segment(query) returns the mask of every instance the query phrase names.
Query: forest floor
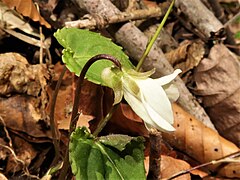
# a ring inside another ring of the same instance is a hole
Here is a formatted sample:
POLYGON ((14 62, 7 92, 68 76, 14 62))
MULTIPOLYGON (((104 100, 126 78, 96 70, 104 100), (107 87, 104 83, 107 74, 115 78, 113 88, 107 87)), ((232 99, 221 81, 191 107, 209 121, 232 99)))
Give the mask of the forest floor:
MULTIPOLYGON (((154 0, 104 0, 91 0, 87 1, 75 0, 70 1, 48 0, 41 1, 37 0, 1 0, 0 5, 1 22, 0 29, 0 179, 60 179, 61 166, 67 152, 69 140, 69 128, 77 84, 78 77, 67 69, 63 77, 54 106, 56 88, 59 78, 65 67, 62 58, 63 48, 54 36, 55 32, 63 27, 89 29, 111 39, 115 43, 120 46, 133 64, 137 65, 149 41, 156 31, 171 2, 154 0), (49 172, 54 166, 57 170, 53 173, 49 172), (54 124, 50 121, 54 118, 54 124)), ((172 73, 174 69, 181 69, 182 73, 174 81, 180 93, 179 99, 172 103, 175 131, 171 133, 160 133, 159 138, 159 156, 155 156, 161 159, 161 163, 154 164, 152 154, 152 139, 141 118, 136 115, 126 101, 122 100, 114 112, 110 120, 98 136, 105 136, 111 134, 121 134, 135 137, 140 136, 145 138, 144 161, 146 176, 149 171, 161 175, 161 179, 240 179, 240 26, 240 0, 194 0, 184 1, 177 0, 162 30, 153 47, 142 66, 141 71, 155 70, 152 78, 158 78, 172 73), (181 172, 187 170, 177 177, 173 175, 181 172), (155 164, 160 170, 152 169, 155 164)), ((100 121, 111 109, 114 97, 113 91, 109 88, 96 84, 85 79, 80 94, 79 116, 77 120, 77 127, 86 126, 92 133, 96 130, 100 121)), ((73 175, 69 172, 64 179, 71 179, 73 175)), ((147 175, 148 179, 158 179, 159 177, 147 175)))

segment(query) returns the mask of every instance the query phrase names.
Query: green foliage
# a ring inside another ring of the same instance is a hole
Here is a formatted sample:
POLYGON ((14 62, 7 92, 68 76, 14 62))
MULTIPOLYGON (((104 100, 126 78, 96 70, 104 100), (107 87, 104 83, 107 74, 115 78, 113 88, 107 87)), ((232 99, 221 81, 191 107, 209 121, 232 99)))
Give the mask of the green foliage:
POLYGON ((239 31, 235 34, 235 38, 240 39, 240 31, 239 31))
MULTIPOLYGON (((122 50, 122 48, 113 43, 110 39, 104 37, 97 33, 86 30, 83 30, 75 28, 64 28, 58 30, 54 35, 60 44, 64 47, 62 59, 65 64, 69 70, 77 75, 79 75, 82 69, 88 60, 94 56, 100 54, 108 54, 113 56, 118 59, 121 63, 124 68, 129 69, 133 68, 133 66, 127 57, 122 50)), ((103 69, 107 67, 112 67, 112 62, 105 60, 99 61, 93 64, 88 71, 86 75, 87 79, 95 83, 105 85, 101 78, 101 74, 103 69)))
POLYGON ((78 128, 73 132, 71 136, 69 150, 70 148, 70 161, 73 173, 76 177, 76 179, 86 179, 97 180, 112 179, 116 180, 121 179, 139 179, 137 180, 145 179, 145 173, 143 159, 144 161, 144 156, 143 151, 144 147, 143 142, 143 138, 133 138, 128 136, 120 135, 111 135, 97 139, 92 136, 85 127, 81 127, 83 128, 78 128))

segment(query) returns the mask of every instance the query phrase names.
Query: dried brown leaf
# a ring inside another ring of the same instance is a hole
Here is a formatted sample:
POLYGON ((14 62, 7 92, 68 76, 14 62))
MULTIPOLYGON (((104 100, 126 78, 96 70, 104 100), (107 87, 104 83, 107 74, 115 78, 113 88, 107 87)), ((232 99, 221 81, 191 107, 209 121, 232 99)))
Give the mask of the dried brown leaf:
POLYGON ((29 65, 26 59, 20 55, 16 53, 6 53, 4 54, 0 54, 0 115, 8 128, 10 128, 16 131, 25 132, 27 135, 37 137, 51 137, 48 128, 44 129, 42 125, 48 126, 48 124, 43 120, 47 120, 47 117, 45 109, 48 103, 48 99, 46 89, 47 83, 50 73, 45 65, 29 65), (43 124, 39 123, 42 119, 43 124))
POLYGON ((3 54, 0 54, 0 95, 4 96, 8 96, 12 94, 13 93, 24 93, 28 95, 35 96, 35 97, 39 95, 43 89, 42 88, 46 86, 47 82, 47 80, 49 77, 48 71, 46 65, 33 65, 29 66, 28 62, 24 57, 19 54, 15 53, 7 53, 3 54))
POLYGON ((16 135, 13 139, 13 143, 15 148, 14 151, 15 152, 18 159, 22 161, 21 162, 17 161, 14 156, 10 155, 7 163, 6 170, 7 173, 15 173, 20 170, 24 168, 24 167, 28 167, 32 161, 36 156, 37 155, 37 151, 33 148, 33 146, 26 141, 21 138, 20 138, 17 136, 16 135))
POLYGON ((16 8, 17 11, 23 15, 28 17, 32 19, 34 21, 39 21, 41 25, 43 25, 47 27, 48 28, 52 27, 51 26, 39 13, 37 9, 32 1, 33 0, 3 0, 4 3, 8 5, 9 8, 16 8))
POLYGON ((40 101, 36 98, 29 96, 20 95, 16 95, 11 97, 5 98, 0 97, 0 115, 3 119, 5 122, 7 127, 15 131, 23 132, 30 136, 37 137, 51 137, 51 135, 50 130, 46 128, 46 123, 41 124, 39 121, 45 118, 40 109, 39 106, 40 101), (41 126, 45 124, 45 129, 41 126))
POLYGON ((145 127, 141 119, 134 113, 129 105, 123 104, 121 103, 113 115, 111 120, 107 126, 108 130, 112 132, 119 133, 125 133, 135 135, 139 135, 147 137, 148 136, 148 132, 145 127))
POLYGON ((196 87, 194 93, 200 97, 211 119, 221 135, 229 139, 234 142, 240 147, 240 63, 235 55, 228 50, 224 45, 215 45, 210 51, 209 57, 202 60, 195 72, 194 77, 196 83, 196 87))
MULTIPOLYGON (((200 121, 196 120, 193 116, 186 112, 181 108, 175 104, 173 106, 174 110, 174 114, 175 120, 174 125, 177 130, 173 133, 163 133, 164 139, 170 144, 180 150, 187 153, 190 156, 197 160, 201 163, 204 163, 221 158, 231 154, 239 151, 239 148, 231 142, 227 140, 222 137, 216 132, 202 124, 200 121)), ((213 171, 217 171, 218 174, 225 177, 236 177, 234 178, 240 177, 240 159, 238 157, 239 163, 229 163, 222 167, 221 168, 220 164, 208 167, 213 171)))
MULTIPOLYGON (((162 179, 169 178, 173 175, 183 170, 185 170, 190 169, 190 165, 186 162, 182 160, 173 158, 169 156, 161 155, 161 177, 162 179)), ((191 178, 189 174, 185 174, 185 175, 180 176, 174 179, 179 180, 190 180, 191 178)), ((149 167, 149 156, 147 156, 144 161, 146 172, 147 174, 149 167)))
POLYGON ((178 48, 167 53, 165 55, 168 60, 174 67, 174 68, 178 68, 182 70, 182 73, 184 73, 192 69, 197 66, 203 57, 205 49, 204 51, 203 43, 201 41, 195 42, 188 41, 186 40, 181 43, 178 48))

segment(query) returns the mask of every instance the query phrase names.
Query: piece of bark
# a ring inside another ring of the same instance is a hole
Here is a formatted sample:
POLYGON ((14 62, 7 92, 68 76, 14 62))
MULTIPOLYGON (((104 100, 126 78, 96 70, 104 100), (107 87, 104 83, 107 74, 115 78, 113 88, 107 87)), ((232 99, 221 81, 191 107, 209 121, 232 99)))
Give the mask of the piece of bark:
POLYGON ((221 135, 236 143, 240 147, 240 85, 240 64, 238 58, 232 53, 223 45, 217 43, 210 51, 208 58, 204 58, 196 69, 194 73, 194 80, 196 84, 196 87, 193 92, 201 98, 204 106, 205 106, 208 113, 215 125, 221 135))
POLYGON ((150 147, 149 164, 149 169, 148 173, 147 178, 148 179, 156 180, 161 179, 161 171, 160 173, 161 167, 161 149, 162 137, 161 132, 156 129, 150 129, 149 134, 150 147))
POLYGON ((209 33, 214 32, 218 32, 223 26, 222 24, 214 15, 201 1, 197 0, 176 0, 175 7, 179 9, 189 21, 189 22, 193 24, 197 29, 205 38, 208 38, 212 35, 209 33))
MULTIPOLYGON (((130 56, 136 60, 139 60, 144 51, 146 47, 148 42, 148 38, 132 23, 126 23, 117 31, 115 35, 116 39, 128 52, 130 56)), ((179 89, 180 93, 180 97, 178 101, 187 111, 196 116, 196 118, 202 121, 210 128, 215 129, 209 118, 202 107, 200 106, 186 87, 183 81, 178 77, 174 80, 179 89)), ((161 49, 154 45, 146 60, 143 65, 143 70, 150 70, 154 68, 157 69, 153 77, 158 77, 172 73, 173 69, 165 57, 161 49)), ((109 17, 121 12, 108 0, 91 0, 85 1, 75 0, 82 9, 87 10, 91 14, 97 14, 104 17, 104 16, 109 17)))

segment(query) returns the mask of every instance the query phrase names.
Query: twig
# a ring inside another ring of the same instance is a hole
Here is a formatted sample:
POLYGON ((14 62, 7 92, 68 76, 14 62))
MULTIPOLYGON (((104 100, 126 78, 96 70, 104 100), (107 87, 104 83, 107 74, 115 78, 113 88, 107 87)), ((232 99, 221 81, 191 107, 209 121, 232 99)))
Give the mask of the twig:
POLYGON ((211 34, 209 33, 214 32, 218 32, 221 28, 222 30, 223 26, 222 24, 214 15, 201 1, 197 0, 176 0, 175 7, 179 9, 184 15, 190 23, 191 23, 204 35, 206 39, 210 37, 211 34))
POLYGON ((149 171, 147 177, 147 179, 155 180, 159 180, 161 177, 161 147, 162 137, 161 132, 160 132, 156 129, 150 129, 149 133, 150 147, 149 164, 149 171))
POLYGON ((113 16, 109 17, 104 17, 96 15, 89 15, 85 16, 86 19, 79 20, 75 21, 67 22, 65 24, 66 27, 71 27, 84 28, 93 29, 97 27, 102 27, 102 28, 109 24, 117 23, 132 20, 136 20, 149 18, 162 16, 162 12, 160 8, 158 7, 154 8, 152 8, 146 9, 136 10, 132 12, 122 12, 113 16))
POLYGON ((13 30, 9 29, 2 29, 2 30, 15 37, 25 42, 38 47, 43 47, 45 49, 49 47, 50 46, 44 43, 41 43, 41 41, 34 38, 28 36, 21 33, 19 33, 13 30))
POLYGON ((1 116, 0 115, 0 119, 3 125, 4 130, 6 134, 6 138, 7 137, 9 142, 8 143, 11 148, 13 147, 12 144, 12 140, 10 136, 6 127, 6 126, 5 122, 1 116))
MULTIPOLYGON (((232 18, 227 22, 227 18, 226 17, 223 9, 218 0, 208 0, 208 1, 210 4, 212 8, 214 13, 219 20, 224 24, 223 27, 225 28, 226 34, 226 38, 225 42, 228 43, 228 44, 236 47, 237 45, 233 36, 233 34, 228 26, 235 18, 240 15, 240 12, 238 13, 232 18)), ((240 50, 236 48, 232 48, 230 49, 236 53, 236 54, 240 55, 240 50)))
POLYGON ((229 20, 224 24, 224 27, 227 27, 228 26, 240 16, 240 12, 239 12, 235 15, 229 20))
POLYGON ((225 157, 221 158, 217 160, 213 160, 209 162, 196 166, 187 170, 185 170, 181 171, 176 174, 175 174, 169 178, 165 179, 167 180, 171 180, 185 174, 189 173, 194 170, 211 165, 222 163, 234 162, 239 163, 240 161, 240 160, 233 160, 233 158, 235 158, 240 157, 240 151, 239 151, 237 152, 236 152, 225 157))
MULTIPOLYGON (((75 93, 74 101, 71 119, 69 129, 69 138, 74 130, 75 130, 78 118, 75 117, 78 117, 78 110, 80 102, 80 94, 84 79, 87 72, 91 65, 95 62, 102 59, 111 61, 120 69, 121 69, 121 65, 119 61, 114 57, 110 55, 104 54, 100 54, 93 57, 87 61, 82 70, 78 79, 76 88, 75 93)), ((67 150, 66 155, 64 159, 64 163, 59 178, 60 180, 64 180, 65 179, 67 174, 69 174, 69 149, 67 146, 67 150)), ((70 179, 71 179, 71 177, 67 177, 70 179)), ((69 144, 68 145, 69 147, 69 144)))
MULTIPOLYGON (((40 24, 39 28, 40 40, 40 50, 39 55, 40 53, 39 58, 40 65, 41 64, 43 64, 43 43, 44 37, 42 31, 42 27, 40 24)), ((38 12, 39 13, 40 13, 39 6, 36 2, 35 5, 38 12)))

